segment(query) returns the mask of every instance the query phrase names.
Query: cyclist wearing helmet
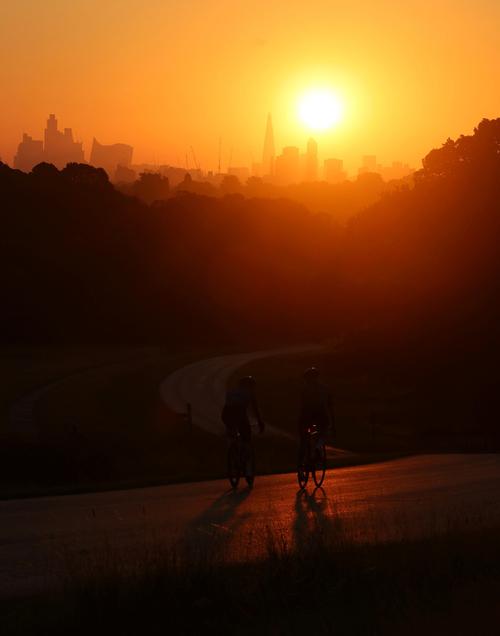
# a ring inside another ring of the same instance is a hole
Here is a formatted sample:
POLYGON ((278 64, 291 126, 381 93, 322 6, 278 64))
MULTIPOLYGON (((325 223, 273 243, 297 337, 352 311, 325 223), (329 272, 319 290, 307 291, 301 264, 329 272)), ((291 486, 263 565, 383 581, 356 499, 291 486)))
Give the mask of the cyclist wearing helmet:
POLYGON ((264 423, 261 417, 256 397, 255 391, 256 381, 251 375, 240 379, 236 388, 230 390, 226 393, 226 397, 221 417, 224 424, 225 424, 228 435, 232 436, 239 432, 243 442, 250 442, 251 438, 251 430, 249 418, 249 411, 251 411, 257 420, 259 427, 261 433, 264 429, 264 423))
POLYGON ((333 409, 331 393, 328 388, 319 381, 319 372, 317 368, 311 367, 304 372, 304 383, 301 398, 301 402, 299 420, 299 436, 301 449, 303 449, 307 439, 307 432, 309 427, 314 424, 318 427, 318 446, 325 442, 328 427, 332 429, 335 436, 333 413, 333 409))

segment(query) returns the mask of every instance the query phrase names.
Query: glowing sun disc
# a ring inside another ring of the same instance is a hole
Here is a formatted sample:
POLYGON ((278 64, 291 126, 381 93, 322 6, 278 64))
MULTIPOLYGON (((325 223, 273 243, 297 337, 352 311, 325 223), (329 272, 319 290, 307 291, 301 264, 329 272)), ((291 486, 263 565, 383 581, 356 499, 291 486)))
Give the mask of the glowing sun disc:
POLYGON ((340 101, 334 93, 328 90, 314 90, 303 95, 299 101, 298 106, 298 112, 300 120, 308 127, 314 130, 326 130, 338 122, 342 117, 342 105, 340 101))

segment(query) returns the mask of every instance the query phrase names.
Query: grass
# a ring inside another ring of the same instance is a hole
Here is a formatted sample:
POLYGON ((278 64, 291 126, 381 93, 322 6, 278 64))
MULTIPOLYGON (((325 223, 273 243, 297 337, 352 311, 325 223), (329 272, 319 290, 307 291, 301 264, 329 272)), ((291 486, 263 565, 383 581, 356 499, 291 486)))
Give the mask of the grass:
MULTIPOLYGON (((327 516, 311 515, 309 499, 297 507, 292 529, 261 526, 235 544, 232 535, 211 525, 203 534, 191 533, 174 545, 146 538, 143 545, 122 551, 105 542, 101 550, 83 555, 65 554, 65 573, 56 587, 28 598, 0 600, 1 635, 118 633, 123 634, 284 634, 403 634, 489 633, 500 617, 500 547, 497 528, 487 528, 472 520, 467 531, 453 520, 431 530, 425 537, 416 537, 403 521, 391 541, 380 541, 375 527, 356 528, 327 516)), ((20 484, 3 480, 4 495, 16 487, 18 493, 94 489, 134 483, 180 481, 221 475, 226 449, 219 439, 195 429, 190 433, 158 403, 158 381, 185 358, 150 350, 137 359, 115 366, 113 360, 58 385, 41 402, 40 419, 46 441, 20 447, 17 454, 3 444, 0 468, 10 479, 17 469, 30 479, 20 484)), ((391 433, 388 416, 375 429, 386 442, 412 438, 411 419, 404 419, 412 406, 411 395, 395 382, 380 377, 376 382, 330 357, 324 359, 324 375, 336 394, 340 442, 357 450, 379 449, 373 440, 372 412, 392 412, 396 421, 408 423, 391 433)), ((270 423, 294 433, 300 372, 316 360, 309 356, 257 362, 247 369, 257 376, 263 413, 270 423)), ((296 461, 294 443, 256 438, 259 473, 286 470, 296 461)), ((71 364, 46 365, 45 377, 55 377, 63 367, 69 373, 71 364)), ((11 386, 27 388, 29 381, 20 377, 11 386)))
POLYGON ((108 545, 89 559, 69 560, 62 586, 52 591, 27 599, 10 600, 0 604, 4 635, 108 633, 112 634, 191 634, 210 633, 243 635, 252 634, 301 634, 305 631, 320 634, 466 634, 474 629, 479 633, 489 633, 500 617, 500 547, 497 528, 481 528, 471 532, 459 531, 450 523, 447 531, 416 539, 407 538, 403 529, 399 540, 383 543, 361 543, 342 526, 317 522, 304 528, 299 540, 291 540, 283 527, 263 528, 258 536, 259 552, 254 558, 235 559, 224 533, 212 535, 205 543, 184 541, 173 546, 147 545, 133 551, 115 551, 108 545))
POLYGON ((43 386, 51 384, 63 378, 108 364, 131 359, 135 355, 140 354, 140 350, 128 348, 66 347, 32 347, 3 347, 0 353, 0 376, 2 380, 0 387, 0 433, 8 432, 9 424, 9 410, 12 402, 43 386))
POLYGON ((2 361, 2 374, 5 379, 2 396, 4 429, 1 435, 0 456, 0 497, 23 496, 59 493, 198 479, 213 476, 216 463, 219 471, 224 464, 224 453, 219 440, 198 430, 188 432, 184 423, 162 404, 158 390, 161 380, 173 370, 196 359, 211 355, 210 351, 176 352, 151 347, 138 349, 92 350, 10 350, 2 361), (36 403, 36 433, 27 435, 6 430, 9 404, 14 399, 48 383, 52 386, 36 403))

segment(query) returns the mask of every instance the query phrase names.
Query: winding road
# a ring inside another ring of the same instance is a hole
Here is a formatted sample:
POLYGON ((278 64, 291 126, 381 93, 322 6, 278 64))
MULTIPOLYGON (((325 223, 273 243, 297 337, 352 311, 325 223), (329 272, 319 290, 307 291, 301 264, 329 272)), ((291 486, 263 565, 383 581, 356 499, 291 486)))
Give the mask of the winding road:
MULTIPOLYGON (((322 347, 315 345, 300 346, 240 354, 225 355, 199 361, 181 368, 168 376, 160 386, 160 394, 166 405, 173 411, 179 413, 185 413, 188 403, 192 408, 192 418, 195 425, 211 433, 222 435, 224 431, 220 419, 227 383, 231 376, 241 367, 253 361, 263 358, 296 354, 304 352, 321 351, 322 347)), ((287 432, 268 426, 267 433, 280 436, 288 436, 287 432)))
MULTIPOLYGON (((205 545, 222 548, 227 557, 233 559, 251 558, 265 551, 271 533, 283 545, 294 545, 305 540, 312 527, 319 525, 342 540, 376 541, 422 535, 454 527, 498 526, 500 522, 500 455, 469 455, 452 454, 416 456, 377 464, 337 469, 327 474, 323 489, 298 492, 294 474, 258 477, 253 490, 229 491, 224 480, 121 491, 6 501, 0 501, 0 594, 4 596, 25 594, 58 582, 64 574, 82 565, 88 570, 115 551, 130 558, 141 551, 182 542, 199 549, 205 545)), ((186 399, 192 400, 196 424, 213 431, 216 425, 220 399, 227 378, 240 365, 265 353, 237 357, 225 356, 185 367, 166 379, 160 390, 169 405, 180 407, 186 399), (205 411, 207 400, 211 400, 211 410, 205 411)))

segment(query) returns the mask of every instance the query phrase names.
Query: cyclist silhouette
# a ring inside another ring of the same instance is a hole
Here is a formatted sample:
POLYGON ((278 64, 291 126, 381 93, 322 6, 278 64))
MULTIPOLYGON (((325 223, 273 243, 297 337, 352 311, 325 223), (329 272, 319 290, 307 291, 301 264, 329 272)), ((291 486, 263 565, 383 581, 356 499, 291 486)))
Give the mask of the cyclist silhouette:
POLYGON ((325 443, 327 432, 330 427, 335 435, 333 412, 333 403, 331 394, 328 388, 319 381, 319 372, 314 366, 305 371, 304 376, 304 384, 301 396, 301 401, 298 428, 300 443, 300 453, 304 451, 307 440, 307 434, 308 430, 312 425, 316 425, 319 433, 317 443, 318 448, 325 443))
POLYGON ((259 427, 261 433, 264 429, 264 423, 261 417, 255 393, 256 381, 252 376, 247 376, 240 379, 237 387, 228 391, 226 395, 225 403, 221 415, 222 420, 226 427, 226 431, 230 437, 234 436, 239 433, 243 442, 250 443, 251 439, 251 429, 249 417, 249 411, 251 411, 257 420, 259 427))

